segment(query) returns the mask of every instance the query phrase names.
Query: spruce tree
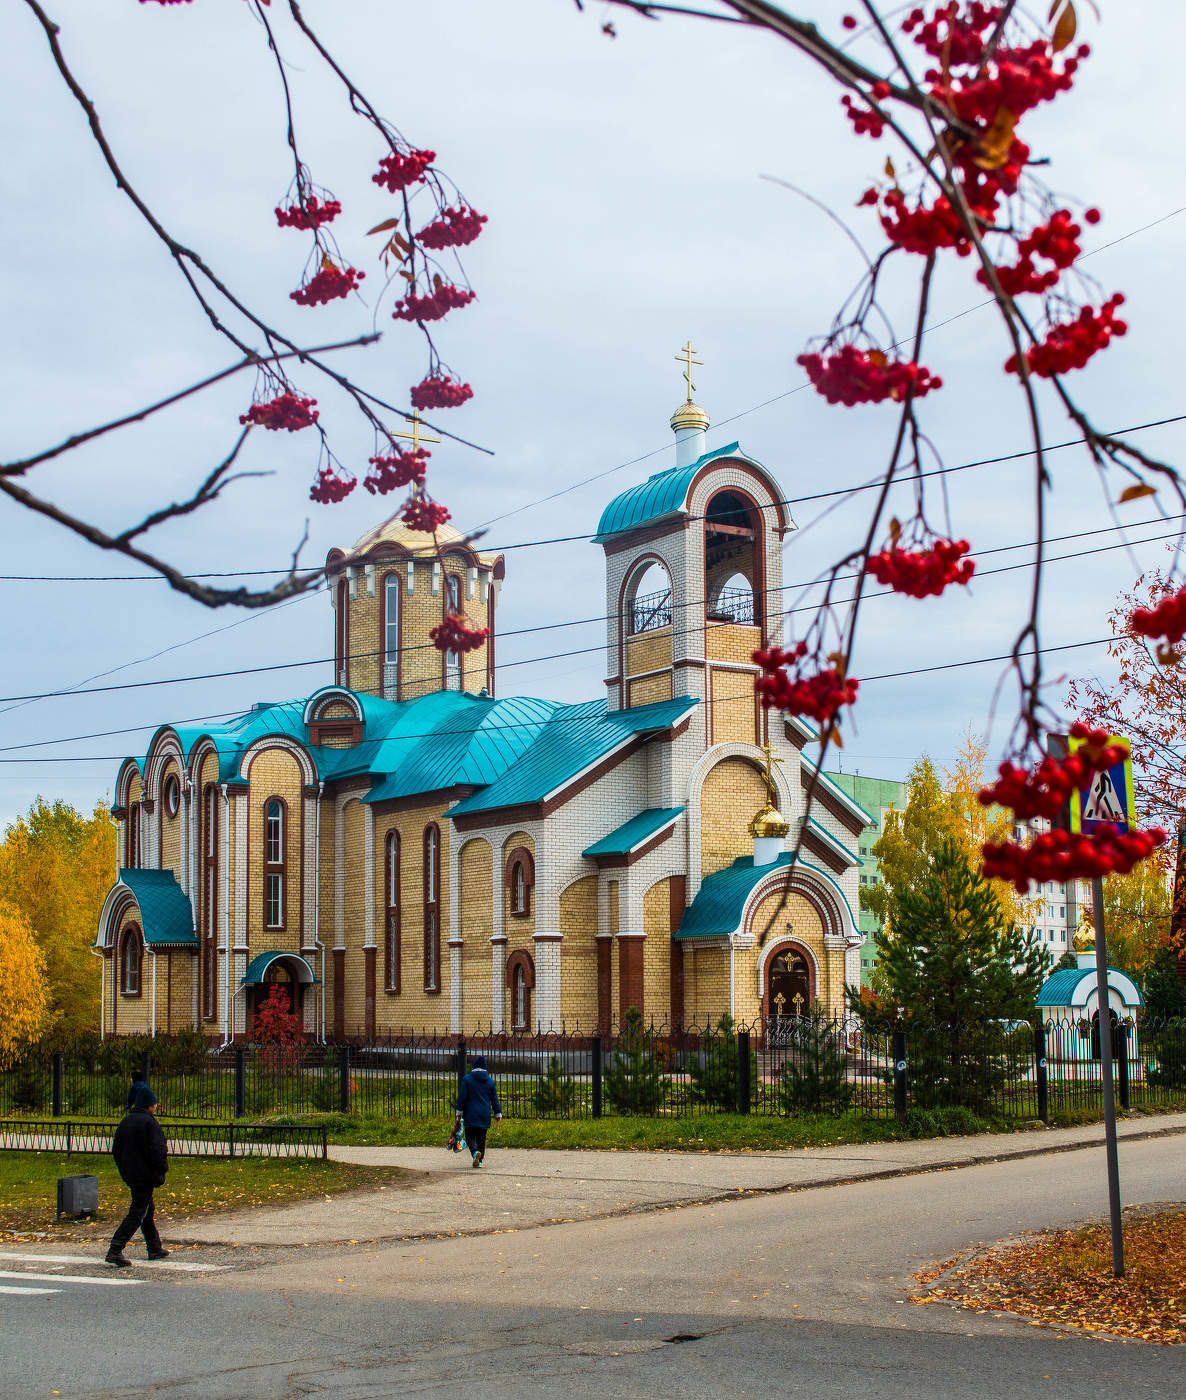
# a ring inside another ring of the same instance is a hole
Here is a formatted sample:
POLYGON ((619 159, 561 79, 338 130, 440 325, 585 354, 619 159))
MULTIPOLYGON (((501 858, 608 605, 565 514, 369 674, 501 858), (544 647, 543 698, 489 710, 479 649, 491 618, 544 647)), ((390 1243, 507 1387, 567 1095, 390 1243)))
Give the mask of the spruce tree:
POLYGON ((619 1113, 654 1113, 663 1101, 667 1081, 654 1055, 639 1011, 632 1007, 627 1013, 617 1048, 608 1058, 604 1074, 603 1086, 606 1099, 610 1106, 619 1113))
MULTIPOLYGON (((707 1034, 702 1059, 697 1057, 690 1066, 692 1096, 697 1102, 730 1111, 736 1109, 738 1100, 738 1046, 736 1026, 731 1016, 727 1012, 720 1017, 714 1032, 707 1034)), ((757 1053, 751 1049, 749 1081, 751 1092, 758 1082, 757 1053)))

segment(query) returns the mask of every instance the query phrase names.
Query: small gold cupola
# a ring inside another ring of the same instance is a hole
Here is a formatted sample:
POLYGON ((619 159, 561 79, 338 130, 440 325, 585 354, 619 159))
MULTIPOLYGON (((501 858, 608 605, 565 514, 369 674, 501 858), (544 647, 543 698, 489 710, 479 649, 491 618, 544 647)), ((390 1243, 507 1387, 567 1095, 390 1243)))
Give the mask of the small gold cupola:
POLYGON ((695 387, 692 377, 692 366, 704 364, 694 357, 696 353, 689 339, 681 351, 675 358, 685 364, 683 376, 687 385, 686 401, 676 409, 670 420, 670 425, 676 436, 676 466, 683 467, 697 461, 706 452, 706 434, 711 421, 706 412, 693 402, 692 395, 695 387))
POLYGON ((774 757, 772 748, 768 742, 762 749, 765 761, 763 775, 768 799, 749 825, 750 834, 754 837, 754 867, 772 864, 781 853, 783 841, 789 831, 789 824, 778 810, 776 803, 777 796, 773 775, 773 765, 783 761, 774 757))

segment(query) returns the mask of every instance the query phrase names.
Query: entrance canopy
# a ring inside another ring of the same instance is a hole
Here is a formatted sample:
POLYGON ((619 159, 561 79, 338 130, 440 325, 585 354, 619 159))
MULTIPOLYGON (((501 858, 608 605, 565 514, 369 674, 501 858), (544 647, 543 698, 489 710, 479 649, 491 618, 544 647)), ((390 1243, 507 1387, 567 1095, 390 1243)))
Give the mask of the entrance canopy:
POLYGON ((274 962, 283 961, 293 976, 293 980, 300 985, 309 985, 317 981, 312 969, 307 961, 299 955, 285 952, 273 951, 260 954, 253 959, 246 969, 241 985, 246 986, 264 984, 266 971, 274 962))

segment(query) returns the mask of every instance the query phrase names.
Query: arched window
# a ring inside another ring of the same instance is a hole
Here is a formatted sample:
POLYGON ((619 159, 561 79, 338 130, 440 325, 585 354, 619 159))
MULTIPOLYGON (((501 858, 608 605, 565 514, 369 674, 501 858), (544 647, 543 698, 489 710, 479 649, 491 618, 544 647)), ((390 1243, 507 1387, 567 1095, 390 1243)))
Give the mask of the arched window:
POLYGON ((534 885, 534 863, 530 851, 525 847, 516 847, 508 854, 505 877, 509 896, 509 909, 512 916, 520 918, 529 917, 531 910, 531 892, 534 885))
POLYGON ((180 785, 178 777, 174 774, 170 774, 165 780, 163 787, 163 802, 165 813, 169 818, 176 818, 180 803, 180 785))
POLYGON ((278 798, 269 798, 264 805, 263 835, 264 839, 263 861, 264 879, 264 927, 268 929, 284 929, 286 919, 286 870, 287 814, 284 802, 278 798))
MULTIPOLYGON (((457 574, 446 574, 446 613, 462 617, 462 598, 461 579, 457 574)), ((445 680, 446 688, 452 690, 460 690, 462 679, 462 663, 460 651, 448 650, 445 654, 445 680)))
POLYGON ((335 625, 336 629, 335 648, 335 683, 344 686, 349 686, 349 581, 343 576, 338 579, 336 591, 336 608, 335 625))
POLYGON ((142 812, 141 801, 130 802, 127 810, 126 827, 126 868, 133 869, 139 868, 141 860, 141 840, 142 812))
POLYGON ((142 941, 139 928, 133 924, 125 932, 122 939, 120 953, 120 989, 123 996, 134 997, 140 996, 141 984, 142 941))
POLYGON ((392 831, 387 834, 385 845, 385 987, 388 992, 399 993, 401 989, 400 888, 400 838, 398 832, 392 831))
POLYGON ((670 577, 665 566, 657 560, 653 559, 641 566, 632 578, 626 590, 624 624, 627 635, 634 635, 672 625, 672 590, 670 577))
POLYGON ((432 824, 425 828, 423 843, 424 944, 423 955, 424 989, 430 992, 440 992, 440 834, 437 826, 432 824))
POLYGON ((531 1030, 531 997, 535 984, 535 971, 531 954, 519 949, 508 960, 507 979, 510 990, 512 1031, 526 1032, 531 1030))
POLYGON ((201 864, 200 913, 202 948, 203 1015, 207 1020, 215 1017, 217 909, 218 897, 218 786, 212 782, 206 784, 203 793, 201 828, 201 864))
POLYGON ((705 539, 706 615, 708 621, 758 625, 763 623, 764 579, 763 533, 762 513, 750 498, 738 490, 727 489, 716 493, 707 506, 704 523, 705 539))
POLYGON ((750 624, 754 623, 754 592, 749 580, 742 572, 738 571, 727 577, 709 600, 707 612, 707 620, 750 624))
POLYGON ((398 700, 399 696, 400 606, 400 575, 392 571, 385 576, 383 586, 383 629, 383 683, 382 692, 385 699, 398 700))

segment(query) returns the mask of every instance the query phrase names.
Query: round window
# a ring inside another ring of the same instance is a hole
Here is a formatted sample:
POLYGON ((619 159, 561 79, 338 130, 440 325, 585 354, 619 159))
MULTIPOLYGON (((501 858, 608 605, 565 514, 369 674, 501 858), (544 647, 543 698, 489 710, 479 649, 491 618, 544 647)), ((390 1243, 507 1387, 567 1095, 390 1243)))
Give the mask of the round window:
POLYGON ((163 793, 163 797, 166 814, 170 817, 176 817, 179 808, 180 786, 177 776, 171 774, 165 781, 163 793))

